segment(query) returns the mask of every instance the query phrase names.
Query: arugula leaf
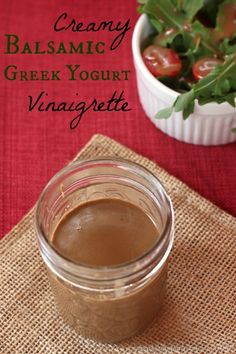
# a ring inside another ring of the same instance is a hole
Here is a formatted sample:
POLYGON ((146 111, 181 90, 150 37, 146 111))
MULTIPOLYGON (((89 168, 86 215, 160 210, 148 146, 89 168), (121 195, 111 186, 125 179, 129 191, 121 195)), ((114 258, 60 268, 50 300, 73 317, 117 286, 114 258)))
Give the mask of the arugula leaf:
POLYGON ((220 43, 219 48, 223 53, 228 54, 232 54, 236 52, 236 47, 235 38, 231 39, 227 38, 224 38, 222 42, 220 43))
POLYGON ((186 119, 194 110, 194 93, 193 89, 190 91, 178 96, 175 102, 174 107, 176 112, 183 111, 183 118, 186 119))
MULTIPOLYGON (((199 36, 200 38, 200 43, 204 48, 206 50, 212 55, 212 53, 217 55, 220 56, 221 56, 220 50, 219 50, 217 45, 213 42, 212 37, 212 29, 205 27, 202 23, 197 20, 192 24, 192 32, 191 32, 193 37, 199 36)), ((202 55, 202 53, 201 52, 201 56, 203 56, 206 54, 202 55)))
POLYGON ((202 7, 204 3, 204 0, 191 0, 193 1, 187 0, 183 0, 182 3, 182 10, 184 10, 186 14, 189 21, 192 21, 194 17, 197 13, 202 7))
MULTIPOLYGON (((175 29, 170 29, 168 30, 163 32, 158 35, 154 38, 153 43, 154 44, 164 47, 165 47, 173 42, 176 37, 177 36, 179 35, 179 31, 175 29)), ((157 31, 160 32, 161 32, 161 30, 157 31)))
POLYGON ((224 99, 223 103, 225 101, 229 103, 231 106, 235 108, 236 106, 235 97, 236 99, 236 93, 230 93, 222 98, 224 99))
POLYGON ((231 130, 233 133, 236 133, 236 127, 231 130))
POLYGON ((156 18, 152 16, 149 16, 149 19, 154 28, 158 31, 156 32, 162 32, 163 30, 163 23, 162 23, 156 18))
POLYGON ((183 119, 186 120, 189 116, 191 114, 194 112, 194 100, 190 101, 189 101, 187 106, 184 107, 183 112, 183 119))
POLYGON ((219 103, 227 102, 233 107, 235 108, 236 106, 235 102, 236 94, 233 92, 226 95, 217 97, 206 97, 208 98, 203 97, 199 97, 198 100, 199 105, 204 105, 211 102, 215 102, 221 104, 219 103))
POLYGON ((214 92, 216 96, 223 96, 223 95, 228 93, 230 91, 231 87, 231 85, 228 79, 225 79, 222 83, 220 80, 216 83, 214 92))
POLYGON ((185 19, 183 15, 178 13, 177 17, 175 6, 174 8, 173 4, 171 0, 149 0, 144 4, 143 9, 143 11, 149 15, 156 18, 159 21, 163 24, 164 28, 177 28, 181 30, 183 28, 184 24, 184 19, 185 19))
POLYGON ((170 117, 173 111, 173 106, 169 106, 171 107, 168 107, 159 111, 155 116, 155 118, 160 119, 166 119, 170 117))

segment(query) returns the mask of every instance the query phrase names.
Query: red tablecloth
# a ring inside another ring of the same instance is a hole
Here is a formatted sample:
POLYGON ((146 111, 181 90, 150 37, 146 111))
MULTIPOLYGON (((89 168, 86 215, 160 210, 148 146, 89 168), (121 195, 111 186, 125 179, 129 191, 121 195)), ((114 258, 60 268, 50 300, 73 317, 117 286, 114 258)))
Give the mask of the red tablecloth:
POLYGON ((0 196, 1 200, 0 221, 0 235, 5 235, 35 203, 41 190, 54 173, 70 161, 94 133, 102 133, 111 137, 155 161, 161 166, 217 205, 232 214, 236 215, 235 179, 236 173, 236 144, 214 147, 204 147, 191 145, 176 141, 159 131, 146 117, 139 103, 136 86, 136 81, 131 52, 131 35, 138 16, 136 11, 137 5, 135 1, 120 0, 115 2, 109 0, 51 1, 12 0, 0 2, 0 68, 1 72, 0 91, 1 118, 0 123, 0 196), (67 31, 54 32, 53 25, 61 13, 68 13, 67 25, 73 18, 78 22, 90 23, 112 20, 116 24, 120 20, 123 24, 130 18, 132 28, 125 37, 118 49, 101 54, 5 54, 7 38, 4 34, 16 34, 19 38, 19 51, 22 51, 27 40, 33 52, 37 40, 42 46, 50 41, 67 43, 71 41, 75 43, 90 41, 105 41, 108 47, 115 35, 106 31, 82 33, 67 31), (69 102, 78 99, 90 102, 94 97, 104 101, 111 97, 113 90, 122 91, 132 110, 128 112, 87 112, 75 130, 69 130, 69 123, 73 116, 72 112, 39 112, 35 110, 29 112, 29 96, 36 97, 41 91, 48 92, 48 100, 65 100, 69 102), (131 70, 129 81, 102 81, 82 80, 69 81, 65 71, 68 64, 72 65, 79 64, 81 70, 131 70), (16 71, 25 70, 61 70, 61 80, 49 81, 20 81, 18 74, 16 80, 7 80, 4 76, 4 70, 9 65, 16 65, 16 71))

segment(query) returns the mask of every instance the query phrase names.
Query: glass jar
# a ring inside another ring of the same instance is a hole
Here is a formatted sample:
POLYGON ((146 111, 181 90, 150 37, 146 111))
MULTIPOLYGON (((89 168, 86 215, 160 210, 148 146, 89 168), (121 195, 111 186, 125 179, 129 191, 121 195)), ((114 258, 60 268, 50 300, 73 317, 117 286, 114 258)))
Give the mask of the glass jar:
POLYGON ((110 342, 117 342, 141 332, 154 320, 163 301, 166 287, 168 260, 173 241, 174 229, 174 220, 172 204, 170 199, 158 179, 150 172, 137 164, 125 160, 101 158, 90 160, 74 162, 55 175, 44 189, 37 204, 35 216, 35 223, 37 238, 41 255, 47 267, 49 277, 55 297, 58 309, 65 321, 76 329, 83 335, 99 341, 110 342), (58 253, 52 245, 51 238, 56 227, 65 214, 76 207, 86 202, 105 198, 126 201, 142 209, 154 222, 160 236, 152 248, 137 258, 127 263, 118 265, 97 267, 74 263, 58 253))

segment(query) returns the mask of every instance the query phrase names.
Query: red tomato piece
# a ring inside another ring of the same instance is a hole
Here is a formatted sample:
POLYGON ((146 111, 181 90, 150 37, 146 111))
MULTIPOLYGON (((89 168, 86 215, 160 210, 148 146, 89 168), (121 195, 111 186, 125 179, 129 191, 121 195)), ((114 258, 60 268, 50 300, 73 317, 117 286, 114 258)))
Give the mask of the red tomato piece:
POLYGON ((180 72, 182 68, 182 63, 179 57, 175 51, 169 48, 166 48, 155 45, 149 45, 143 52, 143 60, 146 66, 152 74, 156 77, 164 76, 173 77, 177 76, 180 72))
POLYGON ((216 65, 223 63, 223 61, 219 59, 211 57, 206 57, 200 59, 193 65, 192 70, 193 75, 196 80, 199 80, 206 76, 214 69, 216 65))

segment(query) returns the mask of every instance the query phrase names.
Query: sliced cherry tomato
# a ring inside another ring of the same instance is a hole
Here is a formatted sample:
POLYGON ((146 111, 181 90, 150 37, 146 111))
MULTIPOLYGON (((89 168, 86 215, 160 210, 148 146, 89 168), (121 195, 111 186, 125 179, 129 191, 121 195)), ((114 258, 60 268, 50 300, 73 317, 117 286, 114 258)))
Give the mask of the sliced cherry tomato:
POLYGON ((205 57, 201 59, 200 59, 193 65, 192 70, 193 75, 196 80, 199 80, 206 76, 213 70, 215 66, 224 62, 219 59, 211 57, 205 57))
POLYGON ((181 71, 182 67, 182 63, 179 57, 175 51, 171 49, 162 47, 155 45, 149 45, 143 52, 143 59, 146 66, 149 70, 155 77, 166 76, 171 77, 175 77, 181 71))

